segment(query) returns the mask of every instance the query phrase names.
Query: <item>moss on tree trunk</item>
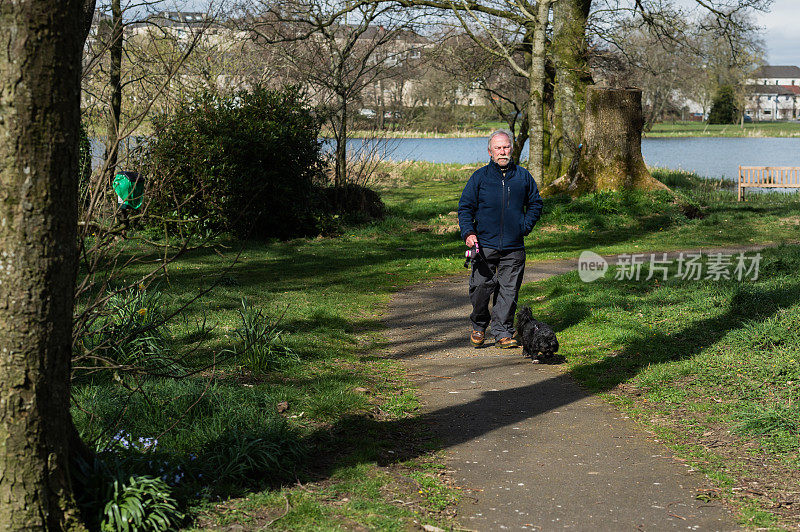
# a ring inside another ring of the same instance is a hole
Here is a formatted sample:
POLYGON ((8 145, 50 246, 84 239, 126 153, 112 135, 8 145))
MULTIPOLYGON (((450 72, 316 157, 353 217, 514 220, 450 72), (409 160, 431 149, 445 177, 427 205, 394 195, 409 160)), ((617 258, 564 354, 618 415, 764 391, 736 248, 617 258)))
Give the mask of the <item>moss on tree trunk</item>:
POLYGON ((536 20, 526 30, 531 37, 531 45, 530 57, 528 105, 529 133, 529 152, 528 169, 538 183, 542 183, 544 179, 545 155, 544 145, 545 139, 545 123, 544 95, 546 76, 545 68, 546 60, 545 50, 547 38, 546 32, 552 0, 540 0, 537 4, 536 20))
POLYGON ((552 146, 552 156, 545 185, 570 172, 573 160, 577 153, 577 147, 580 142, 582 127, 582 114, 585 108, 585 99, 586 89, 592 82, 592 77, 589 69, 586 34, 586 27, 592 0, 561 0, 553 5, 553 32, 552 45, 555 74, 552 146))
POLYGON ((582 141, 579 158, 572 178, 568 173, 555 181, 546 189, 546 193, 567 193, 574 196, 596 191, 632 189, 645 190, 668 189, 665 185, 653 178, 646 167, 641 152, 641 136, 643 124, 641 100, 642 96, 641 90, 633 88, 615 89, 588 87, 582 141))

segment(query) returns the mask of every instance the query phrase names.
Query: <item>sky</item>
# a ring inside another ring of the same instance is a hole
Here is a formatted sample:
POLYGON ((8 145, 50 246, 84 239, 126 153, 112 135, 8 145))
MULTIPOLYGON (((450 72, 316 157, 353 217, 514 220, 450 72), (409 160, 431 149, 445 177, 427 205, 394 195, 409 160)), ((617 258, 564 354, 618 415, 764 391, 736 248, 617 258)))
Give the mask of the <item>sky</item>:
POLYGON ((800 66, 800 0, 774 0, 770 13, 760 14, 756 16, 757 23, 764 28, 763 35, 767 50, 767 62, 771 65, 793 65, 800 66))

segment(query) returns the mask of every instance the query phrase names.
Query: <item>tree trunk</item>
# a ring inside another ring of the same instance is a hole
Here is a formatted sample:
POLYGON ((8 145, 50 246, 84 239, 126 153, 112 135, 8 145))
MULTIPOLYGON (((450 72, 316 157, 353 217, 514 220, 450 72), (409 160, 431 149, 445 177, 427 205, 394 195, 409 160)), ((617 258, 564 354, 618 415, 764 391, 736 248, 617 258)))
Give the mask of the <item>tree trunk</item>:
POLYGON ((646 167, 641 153, 642 113, 642 92, 638 89, 608 89, 592 87, 588 89, 580 158, 575 170, 575 175, 571 179, 566 175, 553 182, 546 192, 550 194, 564 192, 574 196, 596 191, 607 190, 637 189, 646 190, 667 189, 667 187, 652 177, 646 167))
POLYGON ((511 157, 515 164, 519 164, 525 144, 528 141, 529 127, 528 111, 527 110, 522 113, 520 126, 516 132, 512 124, 508 124, 514 137, 511 157))
POLYGON ((110 69, 109 86, 111 94, 107 131, 107 140, 105 157, 108 163, 107 183, 111 181, 116 173, 116 167, 118 158, 122 92, 121 77, 121 67, 123 48, 123 24, 120 0, 112 0, 111 4, 112 16, 112 25, 110 36, 109 52, 110 56, 110 69))
POLYGON ((4 87, 0 105, 0 304, 0 498, 0 523, 7 530, 72 530, 81 528, 71 486, 68 465, 74 433, 70 415, 70 370, 73 299, 77 263, 76 246, 81 54, 85 35, 84 1, 78 0, 33 0, 22 2, 0 2, 0 41, 5 52, 0 55, 0 86, 4 87))
POLYGON ((546 32, 552 0, 540 0, 537 4, 537 19, 532 30, 531 55, 529 78, 528 110, 529 126, 529 152, 528 169, 538 184, 543 183, 544 175, 544 122, 545 112, 543 101, 546 77, 545 67, 546 63, 545 45, 547 37, 546 32))
POLYGON ((553 53, 556 71, 554 119, 552 139, 552 157, 547 179, 552 181, 566 174, 577 165, 572 162, 578 156, 577 147, 580 142, 582 130, 581 117, 585 108, 585 96, 587 87, 593 83, 588 64, 587 44, 585 35, 587 22, 592 0, 557 0, 553 6, 553 53))
POLYGON ((335 171, 334 184, 337 187, 345 185, 347 176, 347 122, 348 118, 347 109, 347 97, 344 95, 340 95, 340 111, 338 129, 336 133, 335 171))

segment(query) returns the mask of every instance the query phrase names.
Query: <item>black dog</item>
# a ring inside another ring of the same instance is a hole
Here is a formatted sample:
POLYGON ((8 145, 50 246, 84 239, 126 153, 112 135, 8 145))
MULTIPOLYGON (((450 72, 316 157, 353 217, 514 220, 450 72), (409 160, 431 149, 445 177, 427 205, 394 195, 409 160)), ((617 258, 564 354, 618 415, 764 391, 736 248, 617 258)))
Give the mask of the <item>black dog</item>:
POLYGON ((523 349, 523 355, 532 358, 535 363, 544 362, 552 362, 556 361, 556 354, 559 348, 558 340, 552 328, 547 324, 534 319, 530 307, 524 306, 517 313, 517 329, 523 349))

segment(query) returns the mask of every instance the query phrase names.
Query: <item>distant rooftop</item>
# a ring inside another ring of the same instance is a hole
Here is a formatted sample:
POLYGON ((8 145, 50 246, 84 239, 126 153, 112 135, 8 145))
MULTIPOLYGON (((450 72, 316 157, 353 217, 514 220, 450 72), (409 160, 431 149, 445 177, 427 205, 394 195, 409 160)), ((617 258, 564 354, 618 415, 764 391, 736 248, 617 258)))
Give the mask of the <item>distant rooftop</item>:
POLYGON ((208 16, 206 13, 200 12, 167 11, 162 11, 157 14, 155 18, 165 20, 174 24, 194 24, 201 23, 207 20, 208 16))
POLYGON ((765 65, 756 70, 752 75, 753 78, 800 78, 800 67, 796 66, 775 66, 765 65))
POLYGON ((747 85, 747 89, 750 93, 764 95, 778 95, 783 96, 796 95, 800 95, 800 86, 784 85, 763 85, 758 84, 754 85, 747 85))

